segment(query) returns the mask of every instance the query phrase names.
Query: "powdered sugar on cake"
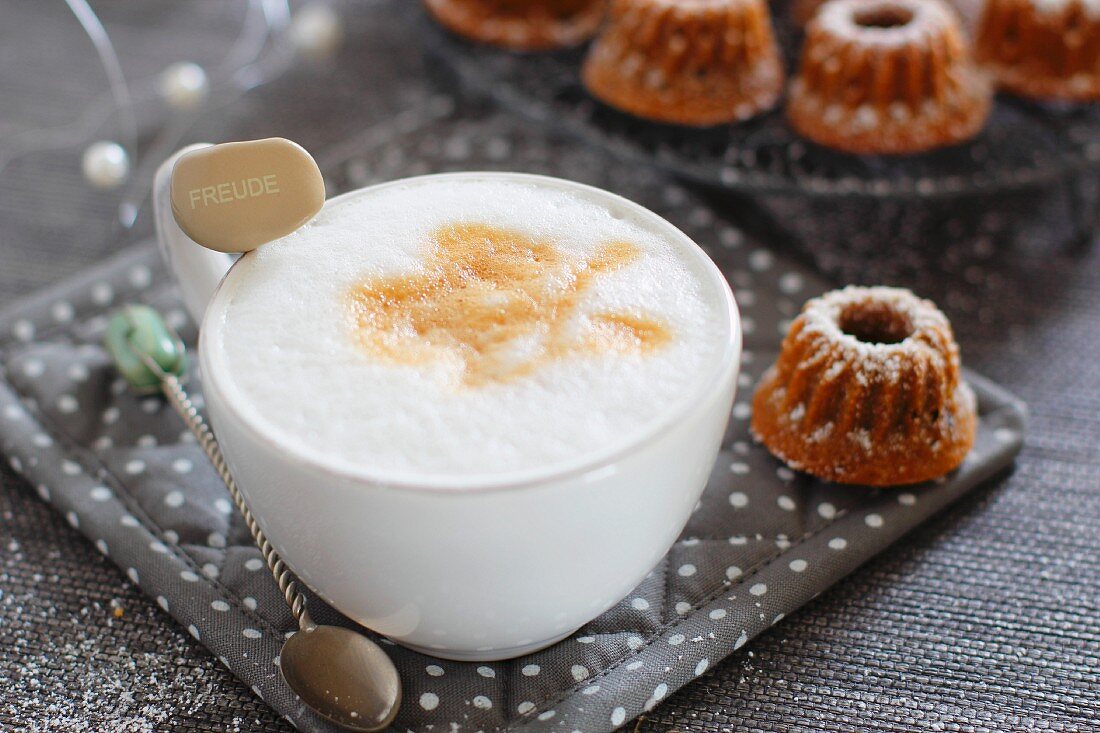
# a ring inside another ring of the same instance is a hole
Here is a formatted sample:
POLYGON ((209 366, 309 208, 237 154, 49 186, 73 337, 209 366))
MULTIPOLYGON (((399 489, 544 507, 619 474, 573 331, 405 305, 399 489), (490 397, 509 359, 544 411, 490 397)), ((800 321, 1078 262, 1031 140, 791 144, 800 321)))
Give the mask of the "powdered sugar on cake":
MULTIPOLYGON (((939 3, 912 2, 907 0, 899 0, 896 6, 912 13, 912 19, 907 22, 885 27, 862 25, 857 20, 859 8, 858 3, 844 2, 834 2, 823 5, 815 17, 815 22, 822 28, 839 37, 857 37, 863 44, 897 47, 923 41, 931 34, 939 34, 944 26, 952 22, 947 7, 939 3)), ((1066 0, 1037 0, 1055 2, 1066 0)))
POLYGON ((1040 12, 1047 14, 1059 14, 1064 12, 1074 6, 1079 6, 1089 15, 1093 17, 1100 16, 1100 0, 1032 0, 1034 7, 1040 12))
MULTIPOLYGON (((868 342, 842 330, 840 323, 843 311, 853 304, 869 299, 889 305, 895 312, 904 315, 909 321, 913 333, 925 332, 929 329, 949 328, 949 324, 941 312, 933 307, 921 307, 929 303, 914 298, 908 291, 887 287, 864 288, 851 286, 829 293, 808 303, 803 312, 805 333, 820 333, 853 353, 860 365, 855 377, 865 377, 868 371, 881 372, 897 380, 905 364, 918 350, 927 357, 942 362, 942 355, 938 350, 929 349, 926 341, 907 337, 896 343, 880 343, 868 342)), ((827 380, 839 376, 847 367, 846 360, 839 360, 830 365, 823 378, 827 380)))

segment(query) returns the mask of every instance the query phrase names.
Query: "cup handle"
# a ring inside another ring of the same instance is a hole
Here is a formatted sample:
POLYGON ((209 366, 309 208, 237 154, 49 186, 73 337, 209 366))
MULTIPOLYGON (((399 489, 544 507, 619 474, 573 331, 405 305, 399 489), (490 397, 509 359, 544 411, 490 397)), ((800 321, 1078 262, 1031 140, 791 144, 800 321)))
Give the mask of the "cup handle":
POLYGON ((201 323, 206 308, 215 290, 235 259, 231 255, 211 250, 201 246, 188 237, 180 228, 173 215, 170 194, 172 171, 177 159, 188 152, 210 146, 204 142, 183 148, 162 163, 156 173, 153 186, 153 203, 158 247, 171 273, 179 285, 184 303, 196 324, 201 323))

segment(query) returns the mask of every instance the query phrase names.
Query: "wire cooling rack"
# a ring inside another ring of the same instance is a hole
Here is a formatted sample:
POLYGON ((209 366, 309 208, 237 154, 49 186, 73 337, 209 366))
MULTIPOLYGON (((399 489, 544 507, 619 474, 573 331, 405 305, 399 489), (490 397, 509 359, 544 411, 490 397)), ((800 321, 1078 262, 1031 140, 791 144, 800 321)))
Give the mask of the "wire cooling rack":
MULTIPOLYGON (((1056 106, 999 96, 984 131, 965 144, 910 156, 858 156, 833 151, 800 138, 787 124, 781 107, 744 123, 701 130, 652 123, 618 112, 594 100, 581 85, 579 71, 585 49, 539 54, 517 53, 469 42, 440 28, 422 10, 420 18, 428 50, 455 72, 467 87, 490 96, 506 107, 632 160, 656 165, 689 181, 741 193, 802 194, 818 197, 941 198, 972 194, 994 194, 1059 184, 1086 170, 1100 168, 1100 105, 1056 106)), ((773 3, 776 32, 786 57, 788 71, 795 69, 802 35, 791 19, 787 2, 773 3)))

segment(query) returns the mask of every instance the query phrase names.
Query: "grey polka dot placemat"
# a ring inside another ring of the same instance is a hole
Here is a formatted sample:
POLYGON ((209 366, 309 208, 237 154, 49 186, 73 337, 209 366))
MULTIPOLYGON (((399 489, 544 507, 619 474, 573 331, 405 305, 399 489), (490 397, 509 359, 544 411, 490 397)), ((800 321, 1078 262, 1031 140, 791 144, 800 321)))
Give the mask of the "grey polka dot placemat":
MULTIPOLYGON (((851 571, 938 510, 1009 465, 1023 440, 1023 406, 1009 394, 974 374, 967 375, 979 395, 981 420, 977 446, 960 470, 946 480, 900 490, 833 487, 788 470, 747 438, 752 381, 773 361, 783 329, 804 299, 830 287, 810 271, 775 256, 685 192, 651 173, 568 147, 548 148, 544 134, 528 136, 502 117, 450 116, 449 103, 438 102, 318 158, 333 192, 403 175, 457 169, 514 169, 565 176, 611 189, 660 212, 704 246, 732 281, 743 315, 745 342, 740 388, 726 440, 698 509, 665 559, 625 600, 570 638, 544 651, 504 663, 470 664, 437 660, 393 645, 387 646, 405 682, 405 701, 394 728, 409 731, 454 730, 609 731, 633 719, 851 571)), ((304 731, 333 730, 296 701, 277 673, 277 651, 294 624, 224 488, 172 410, 160 398, 134 396, 118 378, 99 342, 110 308, 135 300, 160 308, 191 345, 196 335, 151 247, 145 246, 8 310, 0 318, 0 447, 14 469, 26 476, 37 492, 266 701, 304 731)), ((348 623, 314 598, 310 609, 324 622, 348 623)), ((611 536, 594 540, 592 562, 599 562, 599 543, 616 541, 611 536)), ((192 374, 191 387, 201 406, 201 382, 192 374)))

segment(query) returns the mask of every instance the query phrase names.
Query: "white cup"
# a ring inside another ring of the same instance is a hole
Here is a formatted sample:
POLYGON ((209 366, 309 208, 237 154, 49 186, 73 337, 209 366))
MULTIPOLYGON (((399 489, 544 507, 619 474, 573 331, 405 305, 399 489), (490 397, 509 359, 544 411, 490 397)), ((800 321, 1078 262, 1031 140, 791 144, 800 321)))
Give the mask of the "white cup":
MULTIPOLYGON (((235 285, 231 257, 200 247, 185 236, 172 217, 168 191, 174 156, 159 169, 153 192, 159 242, 193 316, 201 324, 199 354, 206 405, 214 431, 241 490, 264 532, 292 570, 319 596, 352 619, 403 644, 432 655, 459 660, 496 660, 522 655, 562 639, 621 600, 656 565, 676 539, 697 504, 712 469, 732 405, 741 351, 739 315, 727 282, 706 255, 687 236, 654 213, 610 193, 564 180, 513 173, 445 174, 532 182, 561 190, 571 190, 638 215, 703 264, 721 296, 725 327, 713 337, 725 342, 720 365, 705 383, 631 444, 600 452, 563 470, 531 472, 520 480, 429 484, 393 475, 336 469, 302 445, 286 443, 245 418, 226 378, 226 358, 218 349, 226 308, 235 285)), ((382 184, 333 199, 365 195, 391 184, 382 184)))

